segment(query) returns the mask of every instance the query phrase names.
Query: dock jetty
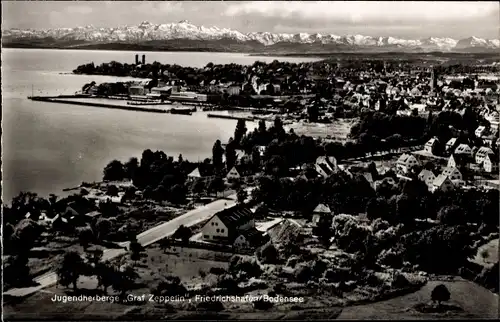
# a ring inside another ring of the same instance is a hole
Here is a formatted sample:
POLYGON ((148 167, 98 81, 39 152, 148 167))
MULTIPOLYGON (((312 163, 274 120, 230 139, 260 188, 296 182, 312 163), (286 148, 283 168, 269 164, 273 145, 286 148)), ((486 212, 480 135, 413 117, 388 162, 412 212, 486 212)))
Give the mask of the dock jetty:
POLYGON ((165 109, 155 108, 149 108, 144 106, 132 105, 123 105, 109 104, 101 102, 97 102, 79 101, 73 99, 78 98, 89 98, 85 95, 60 95, 58 96, 29 96, 28 99, 35 101, 75 105, 96 107, 125 110, 146 112, 159 113, 165 113, 169 112, 165 109))
POLYGON ((251 121, 255 121, 256 119, 255 117, 251 117, 237 116, 230 115, 218 114, 208 113, 207 116, 209 118, 216 118, 225 119, 240 120, 251 121))

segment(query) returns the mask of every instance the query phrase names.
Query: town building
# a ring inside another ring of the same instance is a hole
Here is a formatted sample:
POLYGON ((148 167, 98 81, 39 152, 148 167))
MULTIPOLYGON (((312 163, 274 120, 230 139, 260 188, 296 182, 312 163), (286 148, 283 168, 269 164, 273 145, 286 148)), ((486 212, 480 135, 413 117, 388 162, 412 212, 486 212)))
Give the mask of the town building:
POLYGON ((324 176, 322 177, 326 178, 328 177, 339 170, 336 158, 332 156, 327 157, 325 156, 321 156, 316 159, 315 168, 319 175, 324 176))
POLYGON ((432 171, 425 169, 424 169, 419 173, 418 178, 419 180, 423 182, 427 185, 429 190, 432 190, 433 184, 436 178, 436 177, 432 171))
POLYGON ((487 130, 485 126, 479 126, 475 131, 475 133, 476 137, 481 138, 487 134, 487 130))
POLYGON ((255 223, 253 217, 253 213, 250 209, 243 205, 236 205, 218 212, 212 216, 202 228, 202 238, 207 241, 218 242, 229 244, 233 244, 235 240, 247 230, 255 229, 255 223))
POLYGON ((436 137, 432 138, 428 141, 425 143, 424 148, 424 152, 429 154, 433 154, 433 151, 435 147, 439 142, 436 137))
POLYGON ((441 174, 434 180, 433 185, 433 191, 439 191, 437 190, 444 192, 449 191, 454 189, 454 187, 453 183, 449 178, 449 177, 442 174, 441 174))
POLYGON ((454 151, 455 154, 463 154, 470 155, 472 154, 472 150, 470 146, 466 144, 462 143, 457 146, 454 151))
POLYGON ((484 159, 483 162, 483 168, 485 172, 490 173, 498 173, 499 169, 499 160, 498 155, 494 154, 487 154, 484 159))
POLYGON ((332 220, 332 213, 330 209, 327 205, 323 204, 318 204, 318 206, 313 210, 312 223, 313 227, 318 227, 322 224, 324 224, 332 220))
POLYGON ((192 181, 197 179, 202 177, 201 176, 198 166, 197 168, 193 170, 193 171, 188 174, 188 180, 192 181))
POLYGON ((476 164, 482 164, 487 155, 495 154, 491 148, 485 147, 480 147, 477 151, 475 155, 475 158, 476 164))
POLYGON ((159 95, 161 99, 166 99, 171 95, 172 91, 172 87, 170 86, 166 86, 162 87, 155 87, 151 88, 151 94, 157 94, 159 95))
POLYGON ((462 173, 455 167, 445 167, 447 168, 443 169, 442 174, 450 178, 450 180, 462 180, 463 178, 462 173))
POLYGON ((396 163, 396 171, 401 174, 405 174, 409 173, 414 166, 418 166, 419 164, 418 160, 413 156, 413 155, 404 153, 399 158, 396 163))
POLYGON ((228 173, 226 176, 226 178, 228 182, 232 182, 240 179, 241 177, 241 176, 237 169, 233 165, 233 167, 228 173))
POLYGON ((233 243, 233 247, 237 249, 254 249, 264 244, 266 240, 263 236, 262 232, 254 228, 249 228, 251 229, 244 230, 239 233, 238 237, 236 237, 233 243))
POLYGON ((457 138, 452 138, 446 143, 445 150, 448 153, 452 153, 455 148, 456 148, 457 142, 457 138))

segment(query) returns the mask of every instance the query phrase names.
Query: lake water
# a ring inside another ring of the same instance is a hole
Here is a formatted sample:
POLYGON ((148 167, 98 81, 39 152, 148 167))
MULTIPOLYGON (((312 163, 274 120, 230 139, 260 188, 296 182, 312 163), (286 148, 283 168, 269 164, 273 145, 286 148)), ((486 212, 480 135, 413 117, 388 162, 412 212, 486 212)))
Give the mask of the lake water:
MULTIPOLYGON (((2 49, 2 152, 3 180, 2 185, 3 201, 8 202, 21 191, 31 191, 43 196, 53 193, 59 193, 63 188, 76 186, 83 181, 97 181, 101 179, 104 166, 113 159, 126 160, 134 156, 139 158, 144 149, 163 150, 167 155, 176 157, 180 154, 193 161, 210 157, 213 144, 217 139, 226 140, 233 134, 236 122, 232 120, 208 119, 204 113, 196 113, 190 116, 124 111, 100 108, 29 101, 27 95, 45 95, 72 94, 91 81, 102 82, 124 80, 115 77, 62 74, 70 72, 79 65, 91 62, 98 64, 114 61, 133 63, 136 52, 104 51, 13 49, 2 49)), ((251 64, 256 60, 270 62, 275 59, 293 62, 312 61, 317 59, 298 58, 260 57, 229 53, 163 52, 146 52, 146 60, 186 66, 201 67, 210 62, 222 64, 226 63, 251 64)))

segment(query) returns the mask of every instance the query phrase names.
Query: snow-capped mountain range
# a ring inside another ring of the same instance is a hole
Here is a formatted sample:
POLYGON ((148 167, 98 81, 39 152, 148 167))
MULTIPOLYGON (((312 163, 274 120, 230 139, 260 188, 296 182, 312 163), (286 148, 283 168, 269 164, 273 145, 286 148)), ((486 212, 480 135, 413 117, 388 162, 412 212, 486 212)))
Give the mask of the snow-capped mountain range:
POLYGON ((422 39, 404 39, 392 37, 377 37, 358 35, 315 34, 301 33, 295 34, 260 32, 241 33, 240 31, 225 28, 196 26, 185 20, 178 23, 158 24, 143 22, 136 26, 124 26, 113 28, 101 28, 92 26, 41 30, 34 30, 30 29, 24 30, 18 29, 2 30, 3 42, 51 39, 55 41, 74 41, 98 43, 138 43, 152 41, 185 40, 205 41, 224 40, 240 43, 246 43, 251 42, 256 45, 267 47, 280 44, 298 44, 321 45, 349 47, 369 47, 386 48, 417 49, 427 51, 447 51, 462 50, 470 48, 475 49, 500 49, 500 39, 485 39, 473 37, 458 40, 450 38, 439 38, 433 37, 422 39))

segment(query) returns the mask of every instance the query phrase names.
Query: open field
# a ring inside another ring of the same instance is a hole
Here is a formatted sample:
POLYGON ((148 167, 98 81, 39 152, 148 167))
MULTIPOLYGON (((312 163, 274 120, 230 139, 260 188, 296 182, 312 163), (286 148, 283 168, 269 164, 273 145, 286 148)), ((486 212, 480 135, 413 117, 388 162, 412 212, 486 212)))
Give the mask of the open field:
POLYGON ((285 127, 288 129, 293 129, 297 135, 306 135, 308 136, 324 138, 324 139, 329 138, 336 141, 343 141, 347 140, 347 137, 350 132, 351 127, 357 122, 357 119, 336 119, 333 123, 329 124, 311 123, 294 123, 285 127))
POLYGON ((417 292, 392 299, 380 302, 345 308, 338 318, 343 319, 441 319, 469 319, 473 318, 480 319, 498 319, 498 296, 486 289, 474 283, 459 279, 451 282, 431 281, 417 292), (461 307, 464 311, 436 314, 429 313, 427 314, 419 313, 412 308, 417 304, 428 302, 430 299, 431 290, 439 284, 445 284, 451 294, 451 298, 450 302, 461 307))

